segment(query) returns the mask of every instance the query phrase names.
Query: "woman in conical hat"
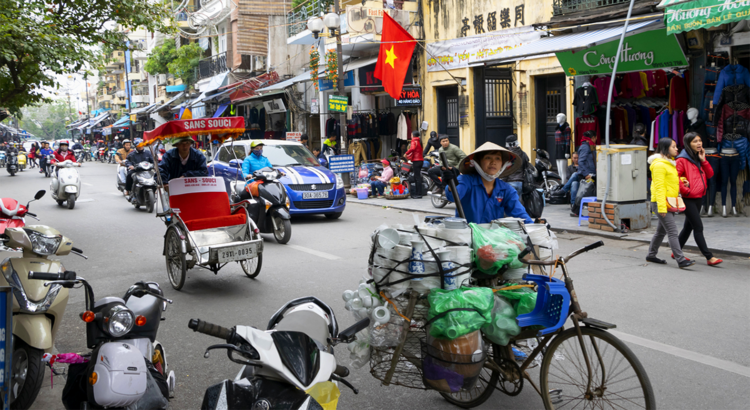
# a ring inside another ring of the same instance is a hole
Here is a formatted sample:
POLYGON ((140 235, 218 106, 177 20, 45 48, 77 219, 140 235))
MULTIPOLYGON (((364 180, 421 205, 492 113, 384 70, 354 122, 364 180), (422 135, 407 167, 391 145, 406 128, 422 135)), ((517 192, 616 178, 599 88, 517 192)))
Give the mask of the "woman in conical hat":
MULTIPOLYGON (((494 143, 487 142, 468 155, 459 163, 458 170, 451 168, 444 169, 443 174, 444 182, 455 179, 458 192, 467 222, 482 223, 488 223, 493 220, 506 217, 523 218, 527 224, 533 223, 521 202, 515 189, 500 178, 513 174, 522 166, 522 160, 508 150, 494 143)), ((446 190, 446 197, 451 201, 456 201, 451 190, 446 190)))

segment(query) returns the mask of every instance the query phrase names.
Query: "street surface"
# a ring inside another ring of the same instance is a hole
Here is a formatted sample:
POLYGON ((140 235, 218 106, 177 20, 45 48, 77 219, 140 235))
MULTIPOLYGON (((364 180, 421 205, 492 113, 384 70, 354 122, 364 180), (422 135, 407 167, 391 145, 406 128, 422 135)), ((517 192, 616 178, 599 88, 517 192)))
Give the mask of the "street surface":
MULTIPOLYGON (((73 255, 62 258, 66 267, 89 280, 97 297, 112 295, 122 296, 129 286, 139 280, 159 281, 167 297, 174 299, 159 330, 159 339, 166 346, 169 365, 177 374, 176 396, 171 403, 173 409, 199 409, 205 389, 225 378, 233 378, 240 368, 219 351, 204 359, 204 349, 218 340, 192 332, 187 326, 189 318, 199 318, 229 327, 240 323, 265 328, 269 318, 286 300, 314 294, 335 308, 341 329, 353 323, 353 319, 343 307, 341 292, 354 288, 365 273, 371 232, 381 224, 412 223, 412 213, 350 203, 341 219, 333 222, 319 216, 293 219, 293 235, 288 245, 279 245, 266 235, 263 268, 256 280, 246 278, 238 264, 227 265, 218 275, 197 269, 190 271, 182 292, 174 291, 168 282, 162 248, 165 227, 160 220, 129 205, 115 187, 115 165, 85 163, 80 170, 83 182, 82 195, 73 211, 57 206, 49 194, 30 208, 40 216, 40 223, 56 227, 89 257, 88 261, 73 255)), ((747 409, 747 387, 750 381, 750 320, 750 259, 720 255, 726 262, 718 268, 707 267, 703 258, 690 251, 687 256, 699 260, 692 270, 679 270, 664 247, 659 256, 669 260, 668 266, 645 263, 646 244, 605 239, 606 246, 575 258, 570 265, 580 303, 589 316, 617 324, 616 335, 625 340, 644 365, 653 385, 659 409, 747 409)), ((364 368, 352 371, 349 381, 361 390, 358 396, 342 385, 340 409, 454 408, 435 392, 383 386, 364 368)), ((83 290, 73 290, 56 346, 59 352, 86 352, 84 323, 77 317, 84 307, 83 290)), ((31 169, 12 177, 0 170, 0 196, 26 201, 39 189, 48 189, 50 181, 31 169)), ((528 382, 520 395, 510 398, 497 391, 481 409, 540 409, 543 403, 528 382)), ((41 391, 34 408, 42 409, 59 408, 64 379, 56 378, 54 389, 41 391)), ((568 253, 600 238, 568 234, 560 237, 561 253, 568 253)), ((337 347, 337 356, 341 363, 348 366, 348 352, 345 346, 337 347)), ((538 370, 529 371, 538 383, 538 370)))

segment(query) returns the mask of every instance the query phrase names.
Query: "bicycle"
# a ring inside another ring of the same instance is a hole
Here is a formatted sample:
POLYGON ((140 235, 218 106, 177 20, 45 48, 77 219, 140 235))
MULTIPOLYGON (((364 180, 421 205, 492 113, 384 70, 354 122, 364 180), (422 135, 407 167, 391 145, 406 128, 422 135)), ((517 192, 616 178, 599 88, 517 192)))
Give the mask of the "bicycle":
MULTIPOLYGON (((632 351, 620 339, 609 333, 616 325, 588 317, 587 312, 582 311, 566 263, 575 256, 603 246, 603 242, 599 241, 573 252, 567 256, 548 261, 529 260, 524 262, 533 266, 561 268, 564 286, 570 294, 570 306, 557 328, 535 329, 525 329, 506 346, 498 346, 484 339, 491 347, 487 361, 474 389, 451 393, 439 393, 448 401, 460 407, 469 408, 478 406, 490 397, 495 388, 511 396, 519 395, 526 379, 542 397, 545 409, 571 409, 583 404, 582 408, 639 408, 656 409, 654 392, 645 369, 632 351), (512 341, 534 338, 539 342, 519 367, 512 350, 512 341), (543 357, 540 369, 540 386, 536 386, 527 371, 541 352, 543 357), (568 316, 574 324, 572 328, 562 329, 568 316)), ((480 285, 495 286, 496 279, 483 281, 480 285)), ((522 258, 531 250, 527 249, 518 258, 522 258)), ((541 284, 549 289, 552 281, 550 274, 550 284, 541 284)))

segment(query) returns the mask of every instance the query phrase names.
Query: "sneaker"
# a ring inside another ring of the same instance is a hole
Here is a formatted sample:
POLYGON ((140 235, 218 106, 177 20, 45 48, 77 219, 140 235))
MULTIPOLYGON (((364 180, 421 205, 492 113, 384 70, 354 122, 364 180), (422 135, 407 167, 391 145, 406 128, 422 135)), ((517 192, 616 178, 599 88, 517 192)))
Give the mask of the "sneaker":
POLYGON ((680 269, 684 269, 689 267, 695 264, 697 262, 690 260, 686 260, 683 262, 678 264, 678 265, 680 269))
POLYGON ((664 260, 654 257, 647 256, 646 259, 649 262, 660 264, 665 264, 668 263, 664 260))

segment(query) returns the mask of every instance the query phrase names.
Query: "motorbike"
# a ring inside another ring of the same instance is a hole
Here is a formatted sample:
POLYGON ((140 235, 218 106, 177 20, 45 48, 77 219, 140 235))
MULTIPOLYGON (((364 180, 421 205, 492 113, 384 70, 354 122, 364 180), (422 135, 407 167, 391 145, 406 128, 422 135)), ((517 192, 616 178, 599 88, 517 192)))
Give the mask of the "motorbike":
POLYGON ((111 164, 116 163, 115 159, 116 153, 117 152, 116 148, 112 147, 113 148, 110 148, 107 154, 107 162, 111 164))
POLYGON ((97 159, 101 162, 103 163, 106 162, 106 155, 107 151, 106 147, 99 147, 97 151, 97 159))
POLYGON ((398 156, 398 152, 395 150, 391 150, 391 155, 394 157, 390 160, 391 165, 394 169, 394 176, 398 177, 403 181, 409 181, 409 188, 410 192, 414 192, 415 183, 418 179, 423 183, 422 192, 428 192, 431 181, 427 173, 427 170, 424 166, 419 176, 414 175, 412 164, 398 156))
MULTIPOLYGON (((289 210, 289 199, 285 188, 279 180, 281 176, 281 171, 266 167, 252 173, 255 180, 252 184, 256 187, 257 191, 250 186, 252 199, 248 203, 248 213, 258 227, 261 233, 272 233, 278 243, 285 244, 290 240, 292 232, 291 221, 289 210)), ((235 205, 240 202, 239 195, 245 187, 245 181, 233 181, 233 192, 232 201, 235 205)))
POLYGON ((73 149, 73 152, 77 162, 80 163, 82 163, 84 159, 84 153, 82 149, 73 149))
POLYGON ((15 176, 16 172, 20 172, 18 153, 11 150, 7 155, 6 164, 6 170, 11 176, 15 176))
POLYGON ((536 155, 534 173, 534 184, 539 188, 543 189, 545 198, 549 198, 550 193, 562 184, 562 179, 559 174, 552 171, 552 164, 548 153, 544 150, 535 148, 536 155))
POLYGON ((19 151, 18 154, 18 167, 19 171, 23 171, 26 169, 27 165, 27 154, 23 151, 19 151))
POLYGON ((70 160, 67 160, 60 163, 53 164, 58 168, 57 172, 52 171, 52 179, 50 185, 51 195, 61 207, 66 201, 68 209, 74 209, 76 201, 80 195, 81 183, 79 175, 77 171, 74 167, 80 167, 80 163, 75 163, 70 160))
POLYGON ((38 221, 37 215, 28 210, 31 202, 41 199, 47 191, 41 190, 35 194, 34 200, 28 202, 26 206, 11 198, 0 198, 0 234, 4 233, 5 229, 10 228, 21 228, 26 225, 24 217, 28 215, 38 221))
POLYGON ((0 150, 0 167, 5 167, 6 160, 7 154, 5 150, 0 150))
POLYGON ((46 156, 46 166, 44 170, 45 176, 46 177, 50 177, 52 176, 54 172, 55 166, 53 162, 54 160, 54 154, 50 154, 46 156))
POLYGON ((156 282, 138 282, 129 288, 123 298, 109 296, 96 300, 92 288, 88 282, 71 271, 57 272, 28 272, 28 280, 44 280, 44 286, 60 286, 69 289, 80 283, 86 292, 86 310, 79 315, 86 324, 86 342, 92 353, 82 356, 86 362, 70 364, 62 400, 66 408, 89 408, 93 407, 147 409, 167 408, 169 398, 174 397, 175 381, 174 371, 169 371, 164 347, 156 338, 163 312, 172 301, 166 298, 156 282))
POLYGON ((41 225, 29 225, 24 227, 7 228, 0 237, 0 243, 9 248, 21 250, 23 257, 6 258, 0 265, 0 286, 10 286, 13 292, 13 336, 12 369, 9 375, 11 408, 29 408, 34 401, 42 385, 44 370, 42 363, 42 356, 53 349, 55 338, 60 328, 68 299, 68 289, 58 284, 46 287, 40 282, 28 279, 28 272, 32 271, 57 273, 64 270, 62 263, 49 257, 68 255, 72 253, 85 258, 81 250, 74 247, 72 241, 53 228, 41 225))
POLYGON ((156 188, 155 171, 153 163, 143 161, 136 165, 134 170, 132 190, 130 201, 137 209, 142 206, 146 206, 146 212, 149 213, 153 212, 156 201, 156 188))
MULTIPOLYGON (((430 178, 430 185, 427 191, 429 197, 430 197, 432 205, 436 208, 441 208, 445 207, 448 203, 452 203, 447 198, 445 194, 445 189, 438 189, 438 186, 430 178)), ((441 162, 438 151, 433 151, 428 154, 428 156, 432 157, 435 166, 441 166, 441 162)))
POLYGON ((191 319, 188 325, 191 330, 221 339, 226 343, 208 346, 203 357, 209 358, 211 350, 221 349, 227 351, 228 360, 243 366, 233 380, 225 380, 208 388, 204 395, 201 409, 274 409, 279 408, 301 410, 321 409, 321 403, 311 394, 305 393, 319 383, 330 384, 336 393, 341 382, 358 395, 358 390, 344 378, 350 373, 346 367, 337 364, 333 347, 341 343, 350 343, 356 340, 356 333, 369 326, 370 318, 365 318, 342 332, 338 332, 338 326, 334 312, 328 305, 314 297, 303 297, 288 302, 273 315, 265 331, 249 326, 239 325, 229 329, 198 319, 191 319))

